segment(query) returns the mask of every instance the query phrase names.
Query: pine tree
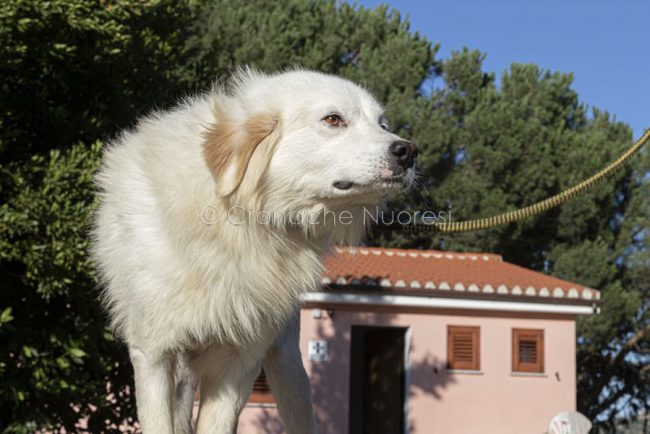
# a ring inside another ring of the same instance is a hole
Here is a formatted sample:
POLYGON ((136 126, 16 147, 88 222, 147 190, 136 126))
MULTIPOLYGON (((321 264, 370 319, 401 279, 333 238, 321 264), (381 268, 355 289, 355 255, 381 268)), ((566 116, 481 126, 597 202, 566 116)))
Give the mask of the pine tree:
MULTIPOLYGON (((498 89, 492 74, 482 73, 482 54, 464 49, 455 53, 443 64, 442 75, 445 86, 421 101, 423 109, 411 110, 402 128, 423 147, 421 162, 424 186, 417 196, 395 204, 396 208, 446 210, 451 204, 454 220, 483 217, 526 206, 560 192, 592 175, 625 151, 631 145, 631 131, 628 126, 612 119, 608 113, 595 109, 590 112, 571 88, 572 75, 544 71, 534 65, 513 64, 504 74, 498 89)), ((646 242, 650 220, 650 185, 647 178, 650 153, 646 150, 621 172, 559 208, 519 223, 484 231, 438 236, 428 235, 379 234, 374 241, 389 245, 500 253, 507 261, 601 290, 603 294, 601 314, 578 320, 578 409, 604 426, 611 425, 615 419, 631 417, 648 408, 650 313, 647 302, 650 289, 650 253, 646 242)))

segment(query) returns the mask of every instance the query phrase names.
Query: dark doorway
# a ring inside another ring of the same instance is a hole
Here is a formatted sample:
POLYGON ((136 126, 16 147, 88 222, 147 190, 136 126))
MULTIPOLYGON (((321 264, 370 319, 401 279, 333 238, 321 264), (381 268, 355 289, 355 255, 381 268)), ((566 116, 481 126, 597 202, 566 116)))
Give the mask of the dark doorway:
POLYGON ((352 326, 350 377, 350 434, 404 434, 405 422, 405 342, 406 328, 384 327, 352 326))

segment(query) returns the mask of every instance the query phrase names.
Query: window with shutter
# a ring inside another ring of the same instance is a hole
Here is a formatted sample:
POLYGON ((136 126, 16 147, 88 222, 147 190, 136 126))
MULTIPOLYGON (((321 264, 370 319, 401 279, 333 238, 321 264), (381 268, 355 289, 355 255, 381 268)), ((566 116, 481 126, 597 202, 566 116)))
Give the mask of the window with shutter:
POLYGON ((455 370, 480 370, 480 327, 462 326, 448 326, 448 353, 447 357, 448 363, 448 369, 455 370))
POLYGON ((544 330, 522 329, 513 329, 512 355, 513 365, 513 372, 544 373, 544 330))
POLYGON ((275 400, 273 396, 269 385, 266 378, 266 375, 263 369, 262 369, 259 374, 254 383, 251 395, 250 394, 249 402, 254 403, 275 403, 275 400))

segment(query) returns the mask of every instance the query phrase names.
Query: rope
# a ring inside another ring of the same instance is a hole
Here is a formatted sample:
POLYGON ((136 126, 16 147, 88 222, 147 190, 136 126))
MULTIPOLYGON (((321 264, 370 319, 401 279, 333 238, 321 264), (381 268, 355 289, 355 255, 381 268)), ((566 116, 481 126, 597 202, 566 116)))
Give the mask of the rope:
POLYGON ((489 217, 464 221, 426 224, 415 224, 397 225, 402 232, 426 232, 449 233, 462 232, 486 229, 507 224, 538 215, 562 204, 600 182, 624 165, 627 161, 643 147, 650 138, 650 129, 647 129, 641 137, 622 155, 618 159, 589 178, 558 194, 526 207, 489 217))

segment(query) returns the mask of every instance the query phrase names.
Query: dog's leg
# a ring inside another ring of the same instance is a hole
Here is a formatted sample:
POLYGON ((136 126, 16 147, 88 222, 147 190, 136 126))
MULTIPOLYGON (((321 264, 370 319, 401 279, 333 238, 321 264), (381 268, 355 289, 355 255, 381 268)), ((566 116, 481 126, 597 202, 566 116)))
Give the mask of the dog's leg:
POLYGON ((233 434, 236 429, 239 415, 248 398, 254 381, 259 372, 260 364, 248 365, 235 358, 221 375, 207 375, 201 377, 201 401, 196 430, 196 434, 233 434))
POLYGON ((179 353, 177 357, 175 369, 175 389, 173 405, 174 423, 174 434, 192 434, 192 415, 196 390, 198 384, 198 380, 196 375, 192 368, 188 354, 184 353, 179 353))
POLYGON ((131 361, 134 369, 136 400, 139 422, 143 434, 174 434, 173 427, 172 396, 174 387, 173 368, 173 361, 167 356, 154 357, 137 348, 129 348, 131 361))
POLYGON ((273 394, 276 400, 280 415, 286 430, 287 434, 313 434, 317 433, 314 417, 310 382, 303 365, 299 345, 300 318, 298 313, 290 321, 285 330, 274 345, 269 351, 263 362, 264 369, 273 394))

